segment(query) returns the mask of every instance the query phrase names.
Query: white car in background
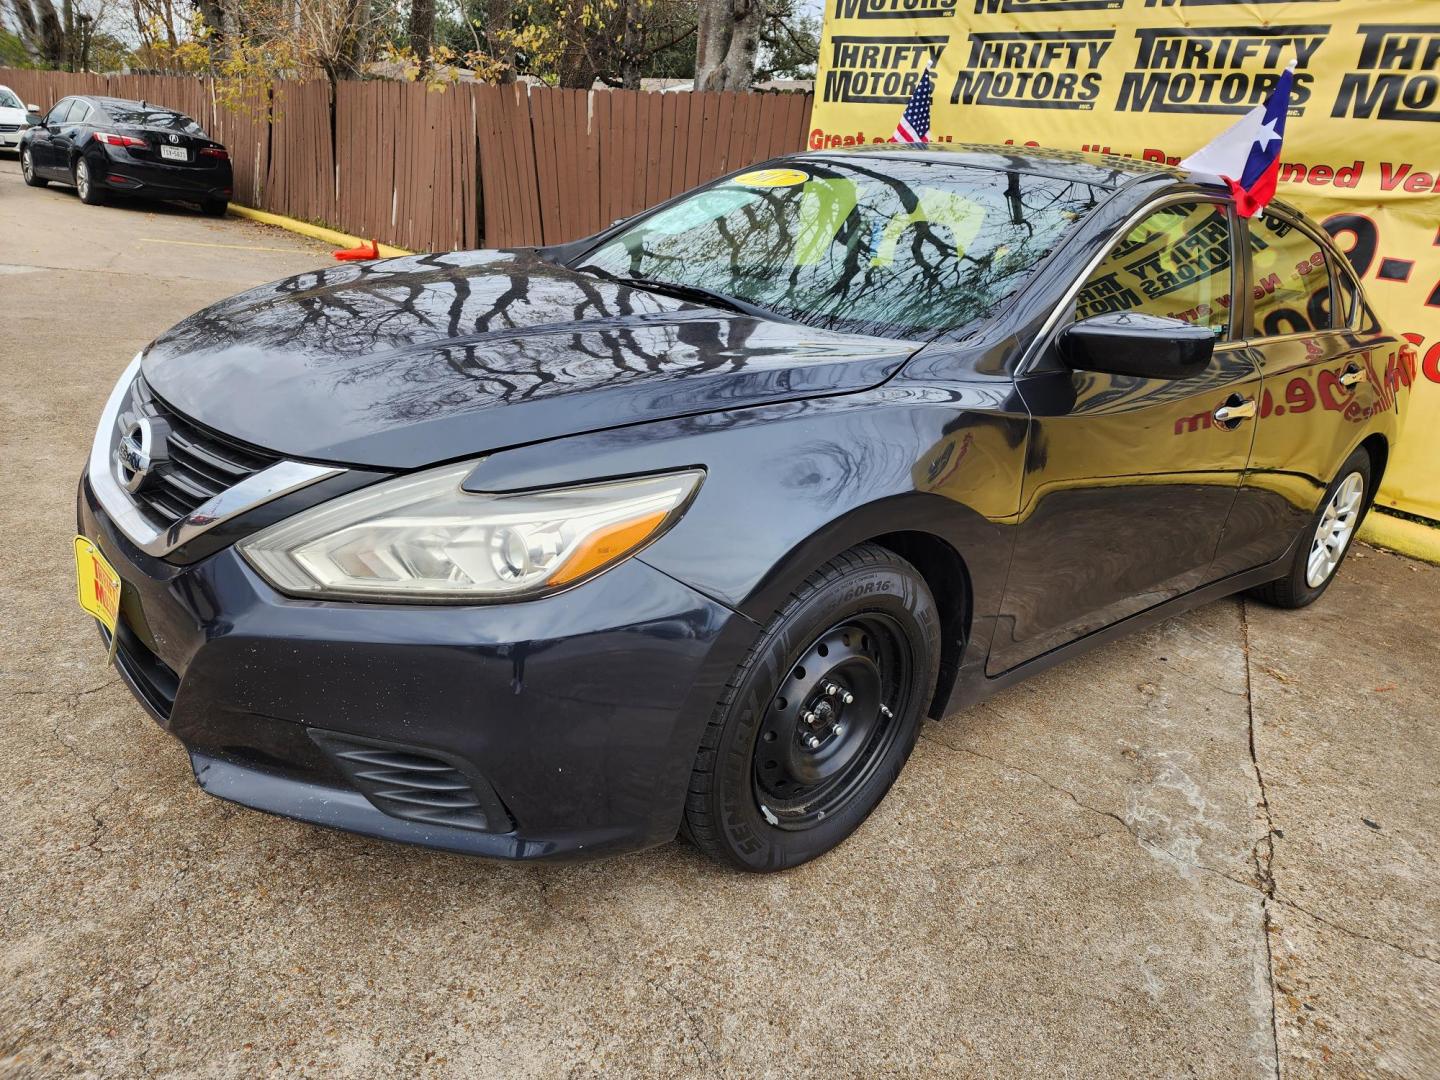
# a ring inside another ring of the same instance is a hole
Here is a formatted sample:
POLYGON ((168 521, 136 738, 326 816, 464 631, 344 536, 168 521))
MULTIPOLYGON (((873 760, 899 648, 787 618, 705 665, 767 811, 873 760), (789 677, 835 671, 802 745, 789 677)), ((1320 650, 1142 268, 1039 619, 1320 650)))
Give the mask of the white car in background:
POLYGON ((6 86, 0 84, 0 148, 18 152, 21 133, 30 125, 29 115, 40 112, 36 106, 23 104, 19 96, 6 86))

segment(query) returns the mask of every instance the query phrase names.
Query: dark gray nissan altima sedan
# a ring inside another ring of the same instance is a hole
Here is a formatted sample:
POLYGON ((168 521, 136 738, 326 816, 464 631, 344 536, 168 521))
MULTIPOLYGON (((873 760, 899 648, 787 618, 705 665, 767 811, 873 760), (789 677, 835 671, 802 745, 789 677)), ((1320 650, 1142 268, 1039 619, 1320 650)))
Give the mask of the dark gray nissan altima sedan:
POLYGON ((705 852, 749 870, 780 870, 825 853, 859 826, 898 776, 925 716, 938 717, 1110 637, 1239 589, 1296 608, 1324 593, 1375 494, 1404 414, 1415 358, 1378 324, 1348 263, 1325 232, 1283 205, 1240 219, 1220 181, 1124 160, 987 147, 883 149, 798 155, 721 179, 573 245, 424 255, 305 273, 215 304, 158 337, 123 374, 105 408, 79 494, 79 586, 136 698, 184 745, 205 791, 261 810, 390 839, 512 859, 611 854, 687 836, 705 852))

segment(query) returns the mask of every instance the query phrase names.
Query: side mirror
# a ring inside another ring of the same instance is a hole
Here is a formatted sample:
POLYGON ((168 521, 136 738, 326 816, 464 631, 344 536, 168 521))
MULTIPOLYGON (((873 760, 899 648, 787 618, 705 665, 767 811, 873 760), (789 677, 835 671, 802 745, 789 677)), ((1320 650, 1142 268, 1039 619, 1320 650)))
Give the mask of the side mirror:
POLYGON ((1192 377, 1206 370, 1213 354, 1215 335, 1213 329, 1172 318, 1132 312, 1097 315, 1066 327, 1056 340, 1060 358, 1072 369, 1151 379, 1176 380, 1192 377))
POLYGON ((31 103, 25 106, 27 112, 38 115, 41 111, 38 105, 31 103))

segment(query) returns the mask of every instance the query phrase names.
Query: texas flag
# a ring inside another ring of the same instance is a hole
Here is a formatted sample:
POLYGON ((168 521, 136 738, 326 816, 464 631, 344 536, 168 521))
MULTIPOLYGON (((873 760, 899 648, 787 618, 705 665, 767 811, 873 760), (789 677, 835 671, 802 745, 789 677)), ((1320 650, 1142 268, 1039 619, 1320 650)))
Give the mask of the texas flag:
POLYGON ((1228 183, 1240 214, 1245 217, 1255 216, 1273 197, 1276 189, 1280 153, 1289 104, 1295 64, 1293 60, 1286 68, 1265 102, 1257 106, 1206 146, 1180 162, 1182 168, 1218 176, 1228 183))

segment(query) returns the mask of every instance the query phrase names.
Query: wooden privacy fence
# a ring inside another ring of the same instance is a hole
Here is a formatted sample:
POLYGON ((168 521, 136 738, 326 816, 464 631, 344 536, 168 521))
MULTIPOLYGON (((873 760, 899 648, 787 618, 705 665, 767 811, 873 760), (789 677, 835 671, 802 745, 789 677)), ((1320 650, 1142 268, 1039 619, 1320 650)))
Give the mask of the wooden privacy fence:
POLYGON ((517 246, 572 240, 727 171, 803 148, 812 99, 806 94, 671 93, 529 89, 522 85, 457 84, 439 92, 411 82, 338 82, 279 80, 259 88, 238 108, 221 101, 210 79, 171 76, 107 75, 0 69, 0 82, 43 110, 67 94, 80 93, 142 99, 186 112, 229 148, 235 172, 235 201, 416 250, 517 246))

